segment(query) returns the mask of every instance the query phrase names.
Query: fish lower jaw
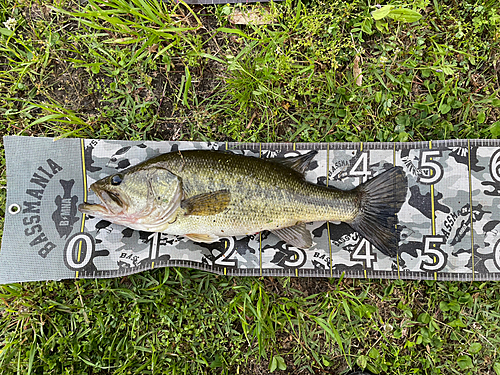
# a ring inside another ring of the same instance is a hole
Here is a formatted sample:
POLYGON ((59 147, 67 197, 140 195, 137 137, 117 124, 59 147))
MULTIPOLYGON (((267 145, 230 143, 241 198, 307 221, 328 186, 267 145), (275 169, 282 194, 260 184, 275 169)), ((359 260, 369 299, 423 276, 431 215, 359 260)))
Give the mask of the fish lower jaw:
POLYGON ((84 214, 103 218, 106 217, 113 215, 107 207, 102 204, 91 204, 83 203, 78 206, 78 210, 84 214))
POLYGON ((124 225, 132 229, 137 230, 149 232, 156 232, 172 234, 174 233, 170 233, 166 230, 169 226, 169 223, 167 222, 141 222, 140 219, 133 221, 129 221, 126 223, 121 224, 124 225))

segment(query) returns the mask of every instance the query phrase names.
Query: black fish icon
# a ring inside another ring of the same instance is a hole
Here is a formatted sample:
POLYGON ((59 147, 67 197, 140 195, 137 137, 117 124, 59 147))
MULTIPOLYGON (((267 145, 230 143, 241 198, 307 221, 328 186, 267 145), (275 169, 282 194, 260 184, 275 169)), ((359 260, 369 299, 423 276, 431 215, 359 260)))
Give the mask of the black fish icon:
POLYGON ((77 209, 78 197, 75 195, 71 196, 71 191, 75 181, 72 179, 68 181, 64 180, 58 180, 63 188, 63 196, 57 195, 54 201, 57 207, 52 216, 56 229, 61 238, 65 236, 66 240, 71 233, 74 225, 80 219, 77 216, 77 209))

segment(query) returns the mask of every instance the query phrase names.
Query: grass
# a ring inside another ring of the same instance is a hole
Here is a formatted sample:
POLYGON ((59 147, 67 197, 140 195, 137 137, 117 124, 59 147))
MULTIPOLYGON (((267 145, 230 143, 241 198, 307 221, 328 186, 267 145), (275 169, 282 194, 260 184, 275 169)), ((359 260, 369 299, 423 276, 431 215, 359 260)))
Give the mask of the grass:
MULTIPOLYGON (((408 10, 398 21, 388 16, 375 20, 371 13, 378 8, 367 0, 285 1, 265 6, 271 25, 232 25, 229 17, 234 11, 263 7, 227 5, 201 7, 153 0, 113 0, 98 2, 0 0, 0 130, 3 134, 143 140, 227 140, 265 142, 405 141, 456 138, 495 138, 500 136, 500 5, 494 0, 388 2, 421 15, 416 21, 408 10), (361 87, 355 84, 359 72, 352 69, 357 55, 363 78, 361 87), (3 27, 9 18, 15 18, 15 26, 3 27)), ((160 269, 120 279, 28 283, 0 286, 0 366, 3 374, 276 374, 342 373, 355 366, 386 374, 500 374, 500 288, 497 283, 269 278, 230 278, 187 269, 160 269)), ((2 187, 6 185, 5 160, 1 149, 2 187)), ((2 214, 5 210, 5 187, 0 194, 2 214)))

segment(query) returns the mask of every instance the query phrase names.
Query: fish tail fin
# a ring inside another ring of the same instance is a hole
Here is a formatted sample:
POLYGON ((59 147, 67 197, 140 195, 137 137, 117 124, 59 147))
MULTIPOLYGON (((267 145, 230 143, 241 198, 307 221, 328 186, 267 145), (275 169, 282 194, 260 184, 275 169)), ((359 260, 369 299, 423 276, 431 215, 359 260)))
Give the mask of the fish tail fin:
POLYGON ((370 242, 384 254, 393 257, 398 253, 399 233, 396 227, 398 220, 396 216, 406 199, 408 184, 407 176, 401 167, 394 167, 358 186, 356 189, 360 198, 360 213, 349 225, 370 242))

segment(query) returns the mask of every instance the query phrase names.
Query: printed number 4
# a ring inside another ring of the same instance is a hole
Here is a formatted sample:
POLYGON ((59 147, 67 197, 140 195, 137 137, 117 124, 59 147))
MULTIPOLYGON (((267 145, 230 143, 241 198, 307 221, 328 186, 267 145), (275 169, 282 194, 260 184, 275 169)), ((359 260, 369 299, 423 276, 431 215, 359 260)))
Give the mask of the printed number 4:
POLYGON ((364 238, 362 238, 351 257, 351 260, 356 261, 364 261, 366 268, 373 268, 373 263, 377 261, 377 255, 371 252, 372 246, 370 242, 364 238), (363 248, 365 249, 364 254, 361 253, 363 248))
POLYGON ((358 158, 352 167, 349 173, 352 176, 361 177, 361 182, 366 182, 371 175, 372 173, 368 168, 368 153, 364 152, 366 153, 361 153, 360 157, 358 158))

